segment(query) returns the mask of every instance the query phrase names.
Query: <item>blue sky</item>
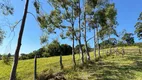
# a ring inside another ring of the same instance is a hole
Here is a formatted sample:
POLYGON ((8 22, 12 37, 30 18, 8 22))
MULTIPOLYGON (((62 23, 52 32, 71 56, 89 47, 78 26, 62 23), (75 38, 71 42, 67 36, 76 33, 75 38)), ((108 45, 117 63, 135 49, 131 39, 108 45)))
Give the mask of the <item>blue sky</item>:
MULTIPOLYGON (((139 16, 140 12, 142 12, 142 0, 114 0, 112 1, 116 4, 116 8, 118 12, 117 19, 117 20, 119 24, 117 27, 117 31, 119 32, 126 28, 127 32, 134 32, 135 29, 134 26, 136 24, 138 16, 139 16)), ((6 24, 9 22, 12 24, 18 21, 22 18, 25 1, 26 0, 12 0, 11 2, 15 10, 14 11, 14 15, 6 17, 6 19, 4 16, 0 17, 0 27, 6 31, 6 37, 3 42, 3 43, 0 47, 0 53, 14 53, 17 43, 18 36, 19 32, 20 24, 16 26, 15 30, 15 36, 13 31, 10 36, 9 38, 10 33, 10 29, 9 28, 6 24)), ((25 27, 24 33, 23 35, 22 44, 21 48, 20 53, 28 53, 38 49, 42 46, 40 43, 40 37, 42 34, 42 30, 41 32, 40 28, 32 15, 28 14, 25 27)), ((33 2, 33 0, 30 0, 30 4, 29 9, 28 11, 33 13, 34 14, 35 14, 35 10, 32 4, 33 2)), ((49 11, 53 8, 50 7, 45 5, 48 3, 44 2, 43 1, 45 0, 41 0, 44 8, 44 10, 49 11)), ((60 42, 62 43, 66 43, 71 45, 71 41, 69 39, 63 40, 59 39, 60 42)), ((58 34, 51 37, 50 36, 49 42, 50 42, 54 39, 59 38, 59 34, 58 34)), ((92 33, 88 33, 87 36, 88 38, 92 36, 94 34, 92 33)), ((94 47, 93 46, 93 41, 90 41, 90 46, 94 47)), ((135 41, 137 42, 141 42, 136 38, 136 34, 135 36, 135 41)))

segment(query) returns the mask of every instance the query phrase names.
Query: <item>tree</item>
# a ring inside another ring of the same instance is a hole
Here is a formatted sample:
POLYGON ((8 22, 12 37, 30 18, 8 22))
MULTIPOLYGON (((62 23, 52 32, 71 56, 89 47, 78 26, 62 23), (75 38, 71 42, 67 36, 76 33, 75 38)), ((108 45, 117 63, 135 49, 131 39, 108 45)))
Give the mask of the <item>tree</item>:
POLYGON ((52 56, 59 56, 61 54, 60 49, 60 45, 58 41, 56 40, 55 40, 51 42, 52 43, 48 45, 48 51, 47 52, 52 56))
POLYGON ((5 35, 4 31, 0 28, 0 45, 1 45, 3 40, 5 36, 5 35))
POLYGON ((90 61, 90 56, 87 45, 87 38, 86 40, 87 34, 87 23, 86 16, 87 18, 86 14, 87 15, 86 11, 87 7, 86 9, 87 5, 86 6, 87 2, 88 1, 84 0, 84 16, 83 14, 84 18, 84 23, 83 21, 84 25, 83 28, 84 26, 84 34, 83 38, 84 36, 85 47, 87 56, 87 60, 90 61))
POLYGON ((3 15, 12 15, 14 11, 14 9, 11 5, 9 0, 1 0, 0 3, 0 13, 1 11, 3 15))
POLYGON ((2 59, 2 55, 0 53, 0 61, 2 59))
POLYGON ((128 45, 136 43, 134 41, 133 33, 125 33, 122 38, 122 40, 126 41, 126 42, 128 45))
POLYGON ((18 63, 19 52, 20 50, 22 38, 24 29, 27 16, 28 9, 29 1, 30 0, 26 0, 25 8, 23 16, 21 25, 18 39, 17 47, 15 51, 14 61, 13 64, 11 73, 10 78, 10 80, 16 80, 16 71, 18 63))
POLYGON ((82 34, 81 36, 82 31, 81 22, 82 21, 81 16, 82 9, 81 8, 81 4, 80 0, 78 0, 78 6, 76 6, 76 11, 75 15, 76 13, 79 17, 78 18, 78 25, 79 23, 78 27, 78 31, 75 32, 76 39, 77 39, 79 44, 78 47, 79 52, 76 53, 79 53, 80 51, 81 57, 81 63, 84 64, 84 56, 81 42, 81 38, 82 34), (78 36, 77 37, 77 35, 78 35, 78 36))
POLYGON ((63 68, 62 59, 63 49, 60 45, 60 43, 56 40, 55 40, 50 44, 49 44, 47 53, 48 52, 51 56, 55 56, 60 55, 60 66, 62 70, 63 68))
POLYGON ((89 25, 94 31, 94 37, 93 35, 94 39, 94 48, 95 46, 94 53, 96 57, 96 42, 97 44, 99 57, 101 56, 100 53, 100 47, 99 40, 100 38, 103 39, 109 30, 109 28, 114 26, 116 23, 116 12, 115 8, 114 3, 109 3, 109 0, 94 0, 96 1, 92 0, 89 0, 88 3, 89 3, 88 8, 90 5, 90 9, 87 9, 90 17, 89 17, 88 21, 89 25), (96 34, 95 32, 94 28, 95 30, 96 28, 96 34))
POLYGON ((5 64, 9 64, 10 60, 11 59, 7 57, 9 56, 4 54, 2 57, 2 59, 5 64))
POLYGON ((139 17, 138 20, 138 21, 135 26, 136 30, 135 28, 135 33, 136 33, 138 38, 141 39, 142 39, 142 12, 141 12, 139 17))
POLYGON ((117 45, 117 41, 116 38, 110 38, 110 39, 102 41, 100 44, 101 46, 101 48, 108 48, 109 46, 113 46, 117 45))
MULTIPOLYGON (((76 54, 80 53, 80 45, 76 45, 75 48, 75 53, 78 53, 76 54)), ((81 44, 81 49, 84 45, 85 44, 81 44)), ((84 54, 84 50, 82 48, 82 50, 84 54)))
POLYGON ((28 59, 28 55, 23 53, 21 53, 21 55, 19 59, 23 60, 28 59))
MULTIPOLYGON (((40 14, 40 17, 38 17, 38 21, 39 21, 42 28, 47 29, 53 31, 53 30, 58 28, 64 32, 60 34, 62 35, 60 35, 62 39, 64 39, 67 37, 64 37, 64 33, 66 33, 66 36, 72 40, 72 55, 74 67, 76 65, 75 58, 74 43, 75 35, 75 31, 74 27, 75 21, 78 16, 77 17, 78 11, 78 6, 77 8, 78 1, 71 1, 63 0, 65 1, 55 0, 50 0, 48 1, 54 8, 53 12, 52 10, 50 14, 51 15, 46 16, 42 15, 42 17, 40 13, 37 14, 40 14), (63 24, 64 22, 68 22, 70 25, 68 26, 63 24)), ((36 8, 37 12, 40 12, 38 11, 39 9, 37 6, 36 8)))
MULTIPOLYGON (((11 5, 9 0, 5 1, 6 0, 1 0, 0 3, 0 13, 1 13, 5 16, 12 15, 14 11, 14 9, 11 5)), ((1 45, 3 40, 5 37, 5 32, 1 29, 1 25, 0 27, 0 45, 1 45)))
POLYGON ((66 44, 61 44, 60 46, 62 50, 61 49, 62 55, 68 55, 72 54, 72 47, 70 45, 66 44))
POLYGON ((8 56, 9 59, 11 56, 10 52, 7 56, 8 56))

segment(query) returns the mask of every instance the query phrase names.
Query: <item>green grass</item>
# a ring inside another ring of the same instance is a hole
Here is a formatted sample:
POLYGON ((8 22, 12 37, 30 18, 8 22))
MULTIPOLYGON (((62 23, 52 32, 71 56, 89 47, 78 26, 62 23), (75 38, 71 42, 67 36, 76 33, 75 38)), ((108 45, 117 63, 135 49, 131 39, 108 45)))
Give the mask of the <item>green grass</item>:
MULTIPOLYGON (((136 47, 127 47, 125 48, 127 53, 122 58, 122 55, 120 54, 116 55, 115 53, 110 56, 106 56, 106 51, 101 51, 104 53, 101 53, 102 57, 98 62, 95 62, 93 52, 90 53, 92 61, 82 67, 83 66, 79 65, 80 61, 79 59, 79 55, 76 55, 76 57, 77 67, 75 71, 73 70, 72 65, 72 57, 71 55, 67 56, 63 56, 63 60, 64 70, 60 70, 59 63, 59 56, 52 57, 46 58, 38 58, 37 63, 37 70, 38 74, 39 74, 44 71, 51 70, 52 68, 53 72, 57 72, 64 71, 65 75, 65 78, 68 80, 142 80, 142 54, 138 54, 138 48, 136 47)), ((17 74, 18 80, 31 80, 33 79, 33 75, 34 69, 33 71, 34 65, 34 60, 32 59, 28 60, 20 60, 18 65, 17 74)), ((12 63, 9 65, 4 64, 1 59, 0 64, 0 80, 7 80, 9 79, 12 63)))

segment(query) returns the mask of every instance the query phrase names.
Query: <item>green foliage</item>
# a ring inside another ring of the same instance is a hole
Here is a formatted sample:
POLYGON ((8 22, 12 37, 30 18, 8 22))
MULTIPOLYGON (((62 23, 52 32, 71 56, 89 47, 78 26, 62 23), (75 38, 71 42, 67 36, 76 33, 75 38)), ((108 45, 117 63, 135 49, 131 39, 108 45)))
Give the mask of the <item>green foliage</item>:
POLYGON ((2 14, 6 15, 10 15, 8 14, 12 15, 14 13, 14 9, 11 5, 9 0, 1 0, 0 3, 0 12, 2 12, 2 14))
POLYGON ((29 59, 28 55, 23 53, 22 53, 19 58, 21 60, 29 59))
POLYGON ((62 55, 68 55, 72 54, 72 47, 70 45, 66 44, 61 44, 60 48, 61 46, 61 51, 62 55))
MULTIPOLYGON (((79 45, 76 45, 75 50, 76 53, 80 53, 79 45)), ((81 44, 82 50, 84 54, 86 51, 85 45, 83 44, 81 44)), ((88 43, 87 45, 89 53, 91 50, 91 48, 88 43)))
POLYGON ((135 26, 136 30, 135 28, 135 33, 136 33, 138 38, 141 39, 142 39, 142 12, 141 12, 139 17, 138 20, 138 21, 135 26))
POLYGON ((9 59, 11 56, 11 54, 9 52, 7 56, 9 59))
POLYGON ((46 52, 42 52, 42 57, 50 57, 50 54, 46 52))
POLYGON ((133 33, 125 33, 122 38, 122 40, 126 41, 128 45, 136 43, 134 41, 133 33))
POLYGON ((5 64, 9 64, 10 60, 10 57, 7 57, 9 56, 4 54, 2 57, 2 59, 5 64))
POLYGON ((26 54, 22 53, 19 59, 23 60, 28 59, 33 59, 35 56, 36 54, 38 58, 45 57, 49 57, 50 56, 47 52, 46 48, 44 47, 41 48, 32 52, 28 54, 26 54))
POLYGON ((2 60, 2 55, 0 53, 0 60, 2 60))
POLYGON ((48 45, 43 47, 28 54, 26 54, 22 53, 19 59, 23 60, 28 59, 33 59, 35 56, 36 54, 38 58, 46 57, 57 56, 61 54, 64 55, 68 55, 72 53, 72 47, 71 46, 66 44, 62 44, 60 45, 58 41, 55 40, 48 45))
MULTIPOLYGON (((75 53, 80 53, 79 45, 76 45, 75 48, 75 53)), ((86 45, 82 44, 81 44, 82 49, 83 47, 84 46, 86 45)), ((84 53, 84 48, 83 51, 84 53)))
POLYGON ((1 45, 3 40, 5 37, 5 33, 0 27, 0 45, 1 45))
POLYGON ((48 45, 48 50, 47 51, 50 55, 51 56, 57 56, 61 54, 60 51, 60 45, 58 41, 56 40, 55 40, 51 42, 52 43, 48 45))
MULTIPOLYGON (((102 50, 102 57, 103 57, 100 61, 93 63, 94 62, 93 60, 94 54, 92 51, 90 54, 92 59, 92 63, 88 63, 83 67, 79 65, 77 65, 75 72, 72 67, 72 57, 71 55, 65 56, 63 56, 64 70, 60 70, 59 63, 59 56, 57 56, 46 58, 38 58, 37 63, 38 64, 37 73, 39 76, 43 74, 43 77, 47 76, 48 72, 49 74, 51 69, 53 72, 53 74, 56 73, 64 71, 64 77, 68 80, 73 80, 77 79, 82 80, 86 79, 87 80, 91 80, 100 79, 100 78, 104 80, 106 79, 111 80, 109 79, 118 80, 128 80, 132 79, 137 80, 142 79, 142 72, 141 61, 142 57, 141 54, 137 53, 139 54, 135 53, 138 52, 138 46, 137 48, 133 47, 126 47, 125 50, 130 52, 132 53, 128 53, 122 57, 121 54, 116 55, 114 54, 107 57, 104 55, 106 55, 105 51, 102 50), (131 52, 132 51, 134 52, 131 52)), ((19 63, 17 69, 17 73, 18 73, 17 77, 23 80, 32 80, 33 78, 33 69, 34 63, 33 65, 34 59, 29 59, 31 60, 19 60, 19 63)), ((4 64, 2 60, 0 60, 0 79, 3 80, 8 80, 9 78, 10 73, 12 64, 10 65, 8 65, 4 64)), ((79 54, 76 54, 76 60, 78 64, 80 61, 79 54)), ((121 53, 121 48, 120 51, 121 53)))
POLYGON ((110 39, 102 41, 100 44, 101 48, 109 48, 111 46, 116 46, 117 44, 117 40, 114 38, 110 38, 110 39))
POLYGON ((40 37, 41 44, 47 43, 48 41, 48 36, 45 34, 40 37))
POLYGON ((56 40, 55 40, 49 44, 48 47, 47 54, 48 52, 50 56, 57 56, 61 54, 64 55, 68 55, 72 53, 72 47, 71 46, 66 44, 61 44, 60 46, 60 43, 56 40))

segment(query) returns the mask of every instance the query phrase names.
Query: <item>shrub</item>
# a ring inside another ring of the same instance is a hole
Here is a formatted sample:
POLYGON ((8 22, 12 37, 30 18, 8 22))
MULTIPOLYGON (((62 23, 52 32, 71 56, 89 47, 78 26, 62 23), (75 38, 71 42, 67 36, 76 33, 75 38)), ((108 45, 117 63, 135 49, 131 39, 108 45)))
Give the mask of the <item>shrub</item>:
POLYGON ((10 58, 6 55, 4 54, 2 57, 2 59, 5 64, 9 64, 10 60, 10 58))
POLYGON ((2 60, 2 55, 0 53, 0 60, 2 60))

